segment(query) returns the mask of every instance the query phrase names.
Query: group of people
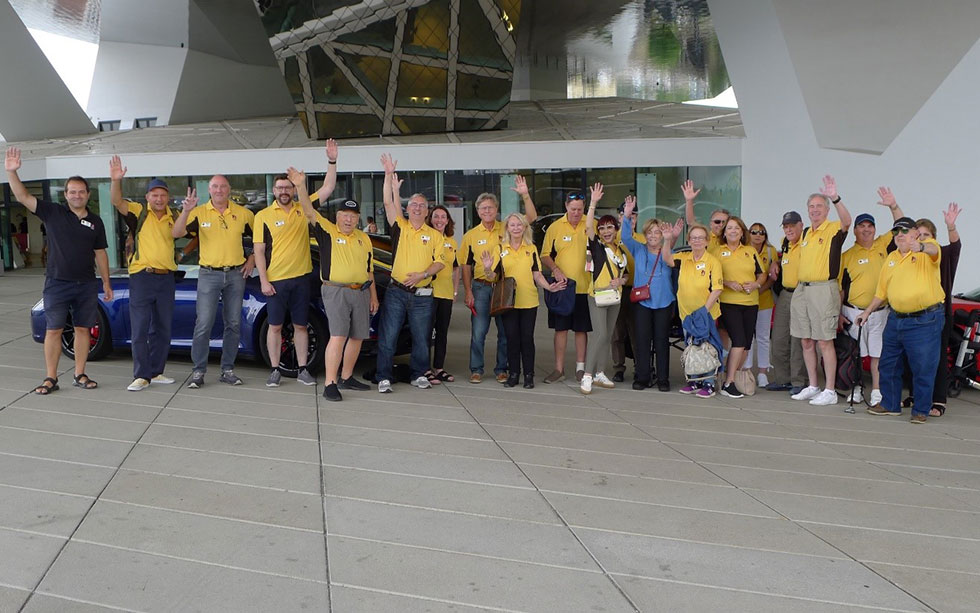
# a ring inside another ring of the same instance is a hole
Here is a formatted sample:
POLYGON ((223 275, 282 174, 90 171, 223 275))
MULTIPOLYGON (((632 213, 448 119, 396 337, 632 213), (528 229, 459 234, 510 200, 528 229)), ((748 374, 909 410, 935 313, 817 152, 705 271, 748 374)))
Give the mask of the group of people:
MULTIPOLYGON (((159 178, 147 183, 144 205, 125 198, 121 191, 126 169, 117 155, 110 160, 111 202, 124 219, 134 243, 129 262, 134 391, 175 381, 165 374, 175 293, 175 239, 191 234, 197 238, 201 257, 189 388, 204 386, 213 327, 219 303, 223 310, 220 383, 243 384, 234 371, 245 281, 256 268, 267 303, 270 388, 281 384, 282 326, 290 316, 301 384, 317 384, 307 367, 312 233, 319 251, 321 294, 331 333, 325 351, 324 398, 338 402, 342 391, 371 389, 352 374, 363 341, 370 335, 370 317, 380 310, 375 381, 381 394, 392 391, 393 360, 401 330, 407 324, 411 334, 410 383, 420 389, 456 380, 445 368, 449 324, 461 281, 471 317, 469 383, 482 383, 486 338, 493 318, 497 331, 494 377, 505 386, 534 388, 534 331, 541 290, 564 299, 549 301, 548 324, 554 331, 554 368, 544 383, 564 381, 568 331, 574 332, 575 375, 583 395, 624 381, 627 342, 635 359, 632 389, 670 391, 670 338, 676 310, 682 322, 709 322, 712 337, 720 333, 723 365, 718 381, 723 396, 742 397, 735 378, 750 376, 761 386, 819 406, 837 403, 835 338, 840 328, 850 329, 871 361, 870 413, 887 416, 901 412, 903 369, 909 368, 914 391, 909 399, 915 424, 945 411, 945 349, 951 325, 949 297, 959 252, 955 202, 943 213, 951 244, 940 248, 932 221, 907 219, 888 188, 879 189, 880 204, 891 210, 893 228, 877 236, 874 216, 864 213, 855 218, 855 246, 842 250, 852 219, 831 176, 805 201, 809 228, 796 210, 783 215, 781 248, 773 246, 763 223, 750 224, 720 208, 702 226, 693 207, 700 192, 689 179, 681 186, 687 214, 672 224, 652 217, 637 228, 637 199, 629 195, 614 214, 596 217, 604 186, 565 194, 565 214, 548 227, 540 253, 532 241, 531 223, 538 216, 525 181, 518 175, 514 188, 525 210, 498 220, 499 200, 493 193, 482 193, 474 203, 479 222, 457 241, 450 210, 412 193, 403 212, 397 161, 382 155, 384 210, 391 237, 392 275, 383 303, 378 302, 371 238, 360 229, 360 204, 350 199, 338 205, 335 222, 323 217, 312 204, 327 199, 336 185, 338 147, 332 139, 326 143, 327 171, 321 187, 310 195, 305 174, 293 168, 273 180, 275 203, 256 214, 231 201, 229 180, 218 174, 209 181, 209 201, 200 205, 195 190, 189 188, 179 211, 170 210, 170 188, 159 178), (514 281, 510 307, 492 316, 494 287, 506 278, 514 281), (674 251, 687 223, 688 250, 674 251), (839 220, 828 219, 833 206, 839 220)), ((46 395, 58 389, 57 367, 61 333, 70 312, 75 330, 75 385, 89 390, 98 384, 85 374, 89 328, 96 323, 99 275, 105 300, 112 300, 102 219, 88 211, 88 183, 81 177, 69 177, 64 188, 68 208, 33 197, 18 178, 20 151, 9 148, 4 163, 14 197, 45 223, 52 237, 44 293, 46 378, 34 391, 46 395)), ((713 377, 687 382, 679 392, 705 398, 715 395, 713 377)))

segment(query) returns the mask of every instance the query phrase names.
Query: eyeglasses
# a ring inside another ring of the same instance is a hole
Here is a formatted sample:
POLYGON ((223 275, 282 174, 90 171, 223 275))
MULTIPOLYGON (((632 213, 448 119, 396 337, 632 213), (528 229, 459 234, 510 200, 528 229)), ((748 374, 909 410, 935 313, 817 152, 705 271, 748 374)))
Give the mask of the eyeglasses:
POLYGON ((711 223, 715 225, 718 225, 726 223, 726 220, 722 219, 713 219, 715 220, 711 220, 711 223))
POLYGON ((584 200, 584 194, 578 192, 574 192, 567 195, 567 200, 571 201, 576 200, 584 200))
POLYGON ((757 235, 755 236, 761 235, 765 236, 767 232, 760 230, 750 230, 750 234, 753 235, 757 235))
POLYGON ((695 236, 690 236, 689 235, 688 242, 703 241, 707 240, 708 239, 704 236, 699 235, 693 235, 695 236))

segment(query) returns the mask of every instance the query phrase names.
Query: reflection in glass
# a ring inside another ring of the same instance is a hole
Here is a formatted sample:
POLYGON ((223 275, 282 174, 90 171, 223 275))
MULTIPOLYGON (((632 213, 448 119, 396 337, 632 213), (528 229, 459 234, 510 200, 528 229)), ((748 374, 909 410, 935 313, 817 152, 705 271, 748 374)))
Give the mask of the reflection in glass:
POLYGON ((391 59, 383 57, 351 55, 338 51, 337 53, 355 76, 368 90, 378 104, 384 106, 386 98, 386 90, 390 71, 391 59))
POLYGON ((456 107, 460 109, 472 110, 497 111, 507 105, 510 99, 511 87, 511 81, 504 79, 500 79, 460 72, 457 76, 456 99, 456 107))
POLYGON ((471 65, 489 67, 507 71, 513 70, 511 65, 497 41, 494 33, 486 16, 477 0, 460 0, 460 6, 459 25, 460 29, 459 48, 459 58, 461 62, 471 65))
POLYGON ((319 46, 314 46, 307 51, 312 93, 314 102, 342 104, 363 104, 363 100, 341 71, 319 46))
POLYGON ((331 112, 333 113, 315 112, 318 134, 329 135, 339 138, 369 135, 381 133, 382 124, 381 119, 373 115, 365 115, 331 112))
POLYGON ((402 62, 400 66, 397 85, 396 105, 425 108, 446 108, 447 72, 444 68, 434 67, 402 62))
POLYGON ((446 58, 449 50, 449 30, 450 17, 448 0, 434 0, 409 12, 404 34, 403 45, 403 53, 440 58, 446 58))
POLYGON ((299 104, 304 101, 304 97, 302 84, 299 73, 298 60, 294 57, 285 58, 284 67, 284 74, 287 87, 294 103, 299 104))

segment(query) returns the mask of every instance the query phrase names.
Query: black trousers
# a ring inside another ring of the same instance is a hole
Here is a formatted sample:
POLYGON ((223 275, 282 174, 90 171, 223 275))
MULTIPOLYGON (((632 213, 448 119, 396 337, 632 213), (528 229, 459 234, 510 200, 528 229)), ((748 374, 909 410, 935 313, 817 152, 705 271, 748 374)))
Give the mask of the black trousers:
POLYGON ((433 327, 435 331, 433 363, 433 368, 437 370, 444 368, 447 348, 448 332, 452 314, 453 300, 440 298, 435 298, 433 304, 433 327))
POLYGON ((656 356, 656 367, 657 383, 669 382, 669 338, 671 322, 673 314, 673 305, 658 309, 651 309, 635 303, 633 307, 636 351, 634 381, 646 384, 650 383, 651 375, 651 353, 649 349, 652 341, 654 352, 656 356))
POLYGON ((532 308, 512 309, 501 314, 507 341, 508 367, 509 373, 513 375, 520 375, 523 362, 523 375, 533 377, 535 356, 534 335, 537 307, 532 308))

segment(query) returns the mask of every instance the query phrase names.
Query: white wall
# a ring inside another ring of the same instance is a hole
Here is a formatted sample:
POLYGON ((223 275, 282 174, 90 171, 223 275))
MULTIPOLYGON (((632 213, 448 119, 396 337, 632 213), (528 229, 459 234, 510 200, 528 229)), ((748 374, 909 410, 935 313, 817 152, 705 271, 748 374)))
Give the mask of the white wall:
POLYGON ((159 125, 168 125, 187 50, 183 48, 128 43, 103 40, 100 44, 87 111, 94 122, 106 120, 121 120, 121 129, 131 128, 135 118, 156 117, 159 125))
MULTIPOLYGON (((777 235, 781 213, 794 208, 804 214, 806 196, 819 188, 822 175, 834 174, 844 201, 853 215, 866 211, 875 215, 880 231, 889 227, 889 210, 876 205, 878 185, 890 185, 908 216, 931 218, 938 225, 941 243, 947 239, 940 211, 952 200, 966 207, 957 224, 963 238, 963 250, 954 288, 958 292, 980 286, 980 268, 968 264, 980 255, 980 243, 969 231, 980 217, 977 183, 980 135, 977 102, 980 97, 980 44, 975 44, 881 155, 853 153, 821 148, 817 143, 794 67, 770 0, 709 0, 712 17, 739 103, 746 134, 742 154, 742 212, 747 221, 762 221, 777 235)), ((918 86, 913 75, 897 69, 892 78, 904 80, 910 89, 918 86)), ((888 97, 882 97, 880 104, 888 106, 888 97)))

